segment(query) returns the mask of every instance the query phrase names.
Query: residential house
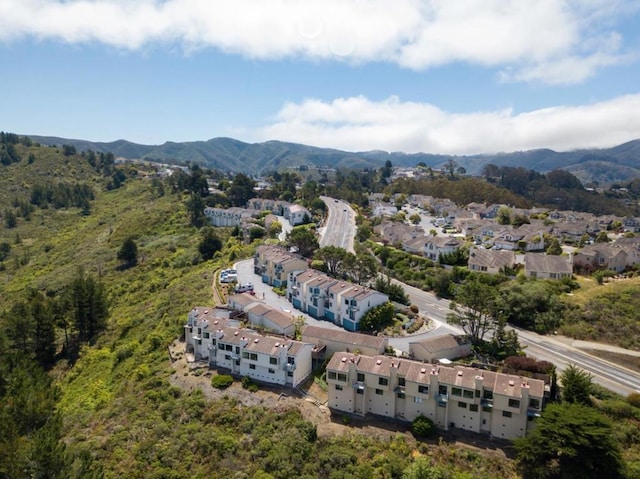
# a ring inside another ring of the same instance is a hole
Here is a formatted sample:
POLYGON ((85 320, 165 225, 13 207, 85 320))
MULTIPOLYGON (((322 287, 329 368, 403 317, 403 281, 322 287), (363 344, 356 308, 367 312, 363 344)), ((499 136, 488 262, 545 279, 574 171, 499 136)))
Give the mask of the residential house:
POLYGON ((426 338, 419 341, 409 343, 410 355, 412 359, 432 363, 442 359, 452 360, 465 357, 471 355, 471 343, 466 340, 461 336, 456 336, 448 334, 426 338))
POLYGON ((359 322, 366 312, 373 307, 383 304, 388 301, 388 296, 377 291, 344 281, 337 280, 315 270, 309 269, 304 271, 290 273, 287 288, 287 297, 294 307, 318 319, 325 319, 341 326, 350 331, 355 331, 359 329, 359 322))
POLYGON ((424 230, 422 227, 414 225, 408 225, 405 223, 394 221, 383 220, 381 224, 374 226, 373 230, 375 235, 379 237, 383 243, 392 245, 416 238, 425 234, 424 230))
POLYGON ((376 202, 376 203, 372 205, 372 217, 390 216, 394 216, 398 211, 397 207, 389 203, 380 202, 376 202))
POLYGON ((261 302, 257 302, 250 305, 244 309, 247 317, 247 321, 252 327, 259 326, 264 328, 274 333, 292 337, 295 335, 295 323, 293 315, 275 307, 266 304, 261 302))
POLYGON ((371 414, 410 422, 420 415, 430 418, 436 426, 447 430, 456 428, 506 439, 513 439, 524 436, 533 423, 529 420, 541 413, 547 388, 542 380, 522 377, 461 366, 439 366, 385 356, 367 356, 344 352, 338 352, 333 355, 326 368, 328 388, 328 405, 332 410, 364 416, 371 414))
POLYGON ((494 248, 514 251, 521 249, 525 251, 544 251, 545 245, 543 231, 540 230, 537 225, 525 225, 515 228, 506 225, 498 235, 493 238, 493 244, 494 248))
POLYGON ((472 271, 481 272, 491 274, 496 274, 500 272, 505 268, 514 268, 516 259, 514 251, 505 250, 495 250, 475 247, 471 247, 469 253, 468 268, 472 271))
POLYGON ((424 245, 423 254, 425 257, 437 262, 441 255, 451 254, 459 249, 462 245, 461 241, 453 237, 426 237, 424 245))
POLYGON ((304 207, 300 205, 294 204, 285 204, 283 211, 283 216, 289 221, 292 226, 303 224, 311 221, 312 216, 310 212, 304 207))
POLYGON ((566 221, 559 221, 553 225, 552 234, 563 242, 574 243, 579 243, 584 235, 595 236, 600 229, 597 223, 585 221, 566 221))
POLYGON ((228 370, 232 375, 246 376, 252 379, 273 384, 295 387, 305 380, 312 372, 312 344, 293 340, 260 335, 251 330, 227 327, 220 327, 211 332, 211 337, 209 345, 209 366, 228 370))
POLYGON ((195 307, 188 313, 187 322, 184 327, 185 344, 187 353, 193 353, 195 360, 206 360, 209 356, 208 344, 210 343, 210 335, 212 330, 221 326, 228 327, 226 326, 240 327, 240 321, 234 319, 233 311, 226 309, 214 307, 195 307))
POLYGON ((206 207, 204 213, 212 225, 216 227, 230 227, 239 226, 256 216, 256 211, 253 210, 235 207, 229 208, 220 208, 206 207))
POLYGON ((597 270, 609 270, 621 272, 635 264, 640 263, 640 239, 636 238, 621 238, 613 243, 598 243, 586 246, 576 253, 574 257, 574 267, 577 273, 582 274, 590 274, 597 270))
POLYGON ((307 260, 301 256, 294 253, 290 253, 286 248, 275 245, 261 245, 256 248, 254 256, 254 273, 260 275, 263 283, 278 287, 282 287, 286 285, 288 274, 293 271, 307 269, 307 260))
POLYGON ((631 232, 636 233, 640 232, 640 217, 625 217, 623 221, 624 230, 627 232, 631 232))
POLYGON ((562 256, 548 255, 544 253, 526 253, 524 258, 525 270, 525 275, 530 278, 547 279, 551 279, 558 280, 564 278, 571 278, 573 271, 573 261, 571 256, 562 256))
POLYGON ((319 359, 323 359, 331 357, 334 353, 344 351, 373 356, 384 353, 388 345, 388 338, 381 336, 369 335, 342 330, 332 329, 314 326, 306 326, 302 333, 302 341, 315 344, 319 359))

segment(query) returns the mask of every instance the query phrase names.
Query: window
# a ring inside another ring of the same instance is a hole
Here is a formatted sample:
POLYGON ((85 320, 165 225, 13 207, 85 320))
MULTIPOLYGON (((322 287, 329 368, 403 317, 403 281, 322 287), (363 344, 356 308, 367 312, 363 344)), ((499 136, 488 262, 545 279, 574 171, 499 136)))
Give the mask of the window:
POLYGON ((399 377, 398 380, 398 385, 402 387, 404 387, 406 384, 405 378, 403 377, 399 377))
POLYGON ((293 371, 288 371, 287 374, 288 377, 293 377, 294 373, 293 375, 293 371))
POLYGON ((483 406, 482 409, 483 412, 491 413, 492 411, 492 407, 488 406, 483 406))
POLYGON ((210 337, 210 333, 209 332, 205 332, 204 334, 204 338, 207 339, 211 338, 210 337))
POLYGON ((357 373, 357 381, 360 382, 364 382, 365 380, 365 374, 363 373, 357 373))
POLYGON ((383 390, 379 389, 376 389, 375 392, 376 395, 383 395, 383 390))
POLYGON ((446 385, 439 385, 438 392, 440 394, 446 394, 448 393, 448 389, 446 385))
MULTIPOLYGON (((295 357, 287 356, 287 363, 289 364, 293 364, 291 365, 295 364, 295 357)), ((276 362, 275 364, 277 364, 276 362)))
POLYGON ((347 380, 347 375, 344 373, 337 373, 337 381, 344 382, 348 381, 347 380))
POLYGON ((345 305, 349 305, 349 300, 347 299, 345 299, 345 305))
POLYGON ((243 351, 242 354, 242 358, 244 359, 248 359, 249 357, 249 353, 245 351, 243 351))
POLYGON ((356 392, 357 394, 362 395, 364 394, 364 390, 362 389, 357 389, 356 392))
POLYGON ((490 390, 485 389, 483 392, 483 398, 486 399, 493 399, 493 392, 490 390))
POLYGON ((196 334, 201 335, 202 333, 202 328, 198 328, 198 333, 196 334))
POLYGON ((529 403, 529 407, 532 408, 536 409, 540 409, 540 400, 535 398, 530 398, 529 403))
POLYGON ((218 344, 218 349, 223 350, 225 350, 225 345, 221 343, 218 344))
POLYGON ((335 390, 342 391, 343 389, 344 388, 340 385, 336 384, 335 386, 335 390))
POLYGON ((512 417, 512 413, 509 411, 502 411, 502 416, 507 418, 511 418, 512 417))
POLYGON ((233 350, 233 346, 230 344, 226 344, 225 346, 225 350, 227 351, 231 351, 233 350))
POLYGON ((474 404, 470 404, 469 406, 469 410, 472 412, 477 412, 478 410, 478 405, 474 404))
POLYGON ((473 399, 474 397, 474 392, 471 390, 463 390, 463 397, 469 399, 473 399))
POLYGON ((461 408, 465 408, 465 409, 467 408, 467 404, 465 402, 459 401, 458 403, 458 407, 461 408))
POLYGON ((275 370, 271 368, 269 368, 268 371, 270 374, 275 374, 275 370))
POLYGON ((414 397, 414 403, 420 404, 423 403, 423 399, 420 397, 416 397, 418 396, 414 397))
POLYGON ((231 355, 227 354, 225 354, 225 360, 231 360, 231 355))
POLYGON ((380 386, 381 385, 386 386, 388 385, 388 380, 389 379, 380 377, 378 382, 380 386))
POLYGON ((454 396, 462 396, 462 390, 461 388, 453 387, 451 391, 451 394, 454 396))
POLYGON ((270 357, 270 361, 269 359, 271 365, 277 365, 278 363, 278 358, 272 357, 270 357))
POLYGON ((508 403, 509 407, 514 408, 520 408, 520 400, 514 399, 509 399, 508 403))
POLYGON ((255 370, 256 369, 256 365, 254 364, 249 364, 249 369, 255 370))
POLYGON ((328 379, 332 380, 336 380, 336 373, 333 371, 328 371, 327 374, 328 379))
POLYGON ((235 353, 238 354, 240 353, 240 348, 241 347, 237 346, 235 348, 235 353))
POLYGON ((481 396, 481 391, 479 390, 475 390, 475 397, 478 398, 481 396))
POLYGON ((428 394, 429 390, 429 387, 427 386, 419 385, 418 388, 418 392, 422 394, 428 394))
POLYGON ((397 398, 400 399, 405 399, 405 393, 399 392, 397 394, 397 398))

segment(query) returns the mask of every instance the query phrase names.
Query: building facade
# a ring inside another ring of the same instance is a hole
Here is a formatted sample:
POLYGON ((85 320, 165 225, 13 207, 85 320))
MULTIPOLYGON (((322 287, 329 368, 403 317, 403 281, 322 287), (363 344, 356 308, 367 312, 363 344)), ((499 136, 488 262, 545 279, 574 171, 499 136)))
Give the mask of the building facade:
POLYGON ((327 365, 326 374, 328 386, 328 405, 332 410, 364 416, 369 414, 410 421, 421 415, 428 417, 440 428, 448 430, 456 428, 506 439, 513 439, 524 436, 532 424, 531 419, 541 414, 545 395, 545 383, 541 380, 459 366, 452 367, 431 365, 387 356, 361 356, 349 353, 336 353, 327 365))
POLYGON ((257 247, 254 257, 254 273, 260 275, 263 282, 272 286, 281 287, 286 285, 289 273, 302 270, 307 268, 307 260, 301 256, 290 252, 285 248, 277 245, 261 245, 257 247))

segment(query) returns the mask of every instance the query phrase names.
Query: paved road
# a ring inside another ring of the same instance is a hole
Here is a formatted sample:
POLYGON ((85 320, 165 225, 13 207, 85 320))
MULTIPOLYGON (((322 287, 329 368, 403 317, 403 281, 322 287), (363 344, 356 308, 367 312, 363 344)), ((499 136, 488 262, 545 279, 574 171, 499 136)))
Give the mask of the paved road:
MULTIPOLYGON (((569 345, 559 339, 552 336, 542 336, 529 331, 515 328, 518 333, 521 345, 525 347, 526 354, 537 359, 549 361, 555 364, 559 372, 564 371, 571 363, 593 375, 595 382, 606 388, 623 395, 640 391, 640 374, 604 360, 569 345)), ((408 351, 409 342, 432 336, 449 333, 458 334, 462 332, 458 327, 447 324, 446 317, 449 310, 450 301, 436 298, 434 294, 394 281, 403 285, 412 303, 417 305, 423 314, 432 319, 436 324, 436 328, 430 332, 403 338, 390 338, 389 344, 400 351, 408 351)))
POLYGON ((343 248, 350 252, 354 253, 355 221, 355 212, 348 203, 333 198, 321 196, 321 198, 327 206, 327 220, 325 225, 321 230, 320 246, 323 247, 331 245, 343 248))
MULTIPOLYGON (((626 395, 632 392, 640 392, 640 374, 594 356, 572 346, 553 336, 542 336, 528 331, 517 329, 520 341, 525 348, 527 355, 537 359, 549 361, 555 364, 560 373, 569 365, 573 364, 593 375, 594 382, 619 394, 626 395)), ((421 312, 435 323, 435 328, 428 332, 405 337, 389 338, 389 345, 400 351, 409 351, 409 343, 417 340, 449 333, 456 334, 463 333, 458 327, 447 324, 446 317, 449 311, 450 300, 438 299, 434 294, 397 282, 404 287, 412 303, 418 306, 421 312)), ((262 283, 260 277, 253 273, 253 260, 245 260, 237 264, 239 282, 254 282, 258 299, 264 296, 267 303, 304 316, 307 324, 333 329, 342 329, 332 323, 315 319, 294 309, 287 300, 273 293, 272 288, 262 283)))

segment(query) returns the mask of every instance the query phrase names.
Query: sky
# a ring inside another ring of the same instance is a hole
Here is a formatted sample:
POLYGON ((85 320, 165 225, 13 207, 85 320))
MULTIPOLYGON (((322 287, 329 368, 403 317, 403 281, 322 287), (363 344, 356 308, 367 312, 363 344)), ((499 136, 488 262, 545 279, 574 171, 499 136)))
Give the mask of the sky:
POLYGON ((123 139, 144 144, 205 140, 216 137, 231 137, 248 142, 279 140, 353 151, 375 150, 453 154, 475 154, 550 148, 560 151, 614 146, 640 137, 640 0, 228 0, 0 0, 0 131, 99 141, 123 139))

